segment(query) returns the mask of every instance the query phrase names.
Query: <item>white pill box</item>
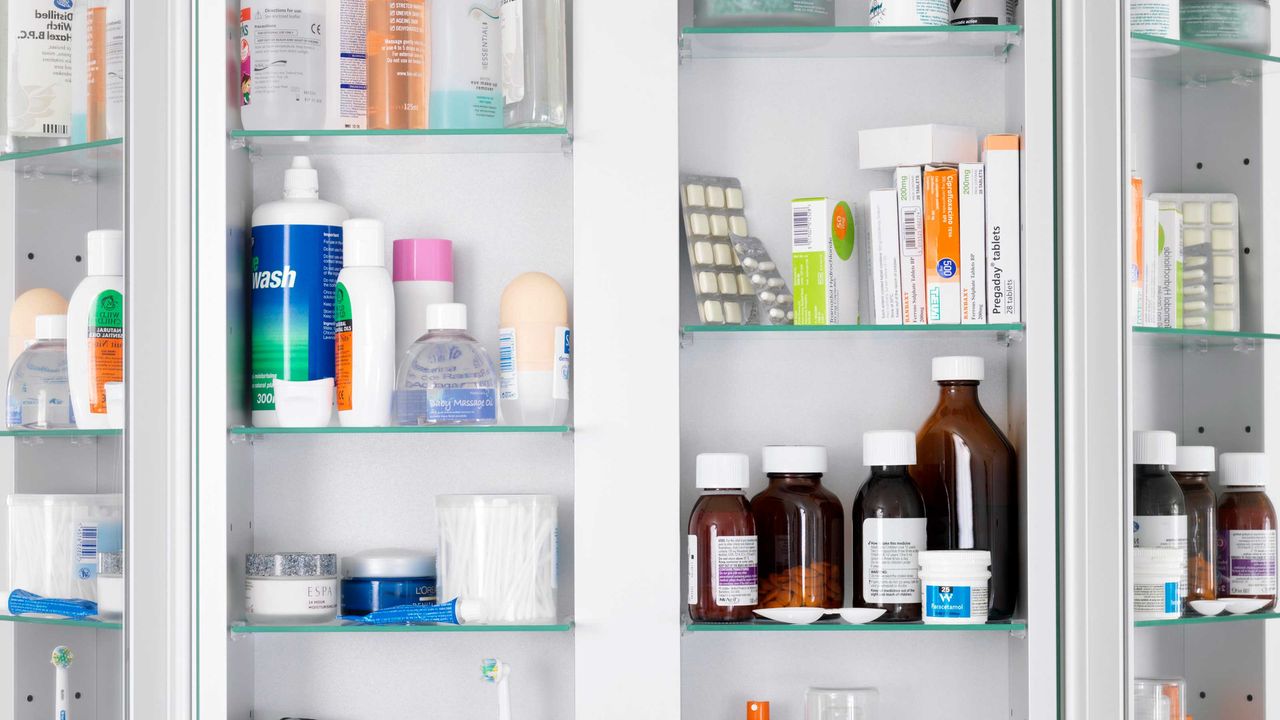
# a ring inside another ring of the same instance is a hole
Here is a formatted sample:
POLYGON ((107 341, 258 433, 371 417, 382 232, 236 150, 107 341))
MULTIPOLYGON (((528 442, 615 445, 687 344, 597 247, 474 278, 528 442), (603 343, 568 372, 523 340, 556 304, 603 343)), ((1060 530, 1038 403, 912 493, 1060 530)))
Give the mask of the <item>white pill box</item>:
POLYGON ((744 212, 744 200, 741 184, 737 179, 686 174, 681 177, 681 201, 687 248, 700 321, 710 325, 739 325, 748 323, 748 311, 755 309, 755 293, 732 248, 731 235, 747 236, 749 231, 744 212))
POLYGON ((863 130, 859 131, 859 169, 892 169, 902 166, 970 163, 978 161, 978 134, 976 129, 971 127, 937 124, 928 124, 863 130))
POLYGON ((1189 329, 1238 332, 1241 324, 1239 255, 1240 251, 1239 203, 1235 194, 1183 193, 1157 193, 1150 195, 1151 199, 1159 202, 1161 218, 1175 211, 1181 218, 1180 242, 1182 258, 1182 327, 1189 329))
POLYGON ((747 303, 747 324, 776 325, 791 325, 795 319, 793 294, 761 240, 757 238, 732 235, 734 253, 741 266, 755 300, 755 304, 747 303))
POLYGON ((868 196, 867 224, 868 230, 866 261, 867 284, 871 293, 871 309, 874 325, 899 325, 903 323, 903 304, 899 238, 897 192, 890 188, 871 191, 868 196))

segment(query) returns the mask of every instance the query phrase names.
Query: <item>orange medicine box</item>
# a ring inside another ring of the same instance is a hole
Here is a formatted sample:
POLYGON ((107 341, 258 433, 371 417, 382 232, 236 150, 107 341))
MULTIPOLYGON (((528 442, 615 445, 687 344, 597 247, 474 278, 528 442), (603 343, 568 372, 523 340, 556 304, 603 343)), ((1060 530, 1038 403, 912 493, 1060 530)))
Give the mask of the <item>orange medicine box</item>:
POLYGON ((954 167, 929 167, 924 171, 925 249, 926 302, 927 322, 931 324, 957 324, 961 322, 960 278, 959 273, 960 245, 960 230, 958 208, 958 170, 954 167))

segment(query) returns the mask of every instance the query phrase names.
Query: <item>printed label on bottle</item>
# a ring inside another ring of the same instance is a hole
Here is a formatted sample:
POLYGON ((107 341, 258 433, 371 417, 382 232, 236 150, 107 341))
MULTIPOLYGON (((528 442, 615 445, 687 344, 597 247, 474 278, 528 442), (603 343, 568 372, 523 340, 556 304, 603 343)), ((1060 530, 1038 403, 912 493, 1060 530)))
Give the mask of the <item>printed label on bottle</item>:
POLYGON ((92 580, 97 577, 97 558, 99 547, 99 524, 94 521, 82 521, 74 525, 74 534, 72 540, 76 555, 76 560, 73 566, 74 580, 81 581, 92 580))
POLYGON ((499 360, 498 364, 500 394, 501 400, 519 400, 519 393, 518 373, 516 356, 517 346, 516 332, 514 328, 499 328, 499 360))
POLYGON ((988 591, 986 585, 972 586, 924 585, 925 596, 924 609, 926 617, 944 619, 967 619, 976 618, 985 620, 987 615, 988 591))
POLYGON ((1174 26, 1173 21, 1175 17, 1174 4, 1181 0, 1133 0, 1129 3, 1130 15, 1130 31, 1161 37, 1178 38, 1178 28, 1174 26))
POLYGON ((353 406, 352 398, 353 366, 353 321, 350 296, 344 284, 337 282, 335 293, 335 370, 337 407, 339 411, 351 410, 353 406))
POLYGON ((920 603, 920 593, 918 553, 927 549, 926 519, 891 519, 869 518, 864 520, 862 545, 863 571, 861 581, 866 602, 878 604, 899 603, 920 603))
POLYGON ((339 55, 338 65, 339 113, 345 127, 365 127, 367 115, 367 63, 366 48, 367 26, 367 0, 339 0, 340 26, 338 35, 339 55))
POLYGON ((732 607, 757 604, 758 598, 758 552, 756 536, 718 536, 713 531, 711 542, 711 576, 714 589, 714 599, 717 606, 732 607))
POLYGON ((698 577, 697 551, 698 543, 697 535, 693 534, 687 535, 688 603, 690 605, 696 605, 698 601, 698 586, 699 582, 698 577))
POLYGON ((14 2, 0 11, 7 14, 8 61, 7 129, 12 136, 69 136, 72 111, 73 42, 74 0, 53 0, 42 2, 14 2))
POLYGON ((337 581, 333 579, 317 578, 309 582, 298 579, 246 578, 246 612, 250 614, 277 615, 324 615, 337 610, 337 581))
POLYGON ((1219 596, 1275 595, 1277 591, 1277 538, 1275 530, 1223 530, 1218 532, 1219 552, 1218 560, 1219 596))
POLYGON ((342 231, 340 226, 306 225, 268 225, 253 227, 251 289, 252 296, 251 371, 252 410, 275 410, 273 379, 304 381, 334 377, 334 305, 337 278, 342 265, 342 231))
POLYGON ((1139 613, 1167 615, 1180 613, 1181 609, 1179 584, 1176 580, 1163 583, 1134 583, 1134 612, 1139 613))
POLYGON ((123 382, 123 342, 124 338, 123 325, 123 295, 117 290, 106 290, 98 295, 91 308, 87 336, 89 347, 91 383, 90 412, 94 414, 107 414, 107 403, 105 389, 107 383, 123 382))
POLYGON ((250 30, 252 18, 252 7, 242 7, 240 14, 240 93, 241 107, 251 105, 252 81, 252 75, 250 30))
POLYGON ((1133 530, 1134 547, 1163 548, 1172 548, 1182 550, 1181 571, 1179 591, 1181 597, 1186 597, 1188 593, 1188 574, 1186 550, 1188 545, 1187 532, 1187 516, 1183 515, 1169 516, 1135 516, 1133 530))
POLYGON ((436 388, 427 390, 428 416, 431 421, 439 423, 464 422, 493 422, 496 418, 496 398, 493 390, 480 388, 436 388))
POLYGON ((272 97, 300 108, 317 108, 325 101, 323 84, 325 61, 323 54, 322 30, 325 12, 312 12, 282 0, 273 4, 259 2, 256 8, 242 8, 241 13, 241 105, 251 105, 253 99, 272 97))
POLYGON ((511 104, 520 102, 525 97, 525 72, 523 18, 524 12, 524 0, 502 0, 500 11, 500 19, 502 58, 502 80, 504 103, 511 104))
POLYGON ((555 359, 553 365, 552 392, 552 398, 556 400, 568 400, 569 396, 570 365, 571 353, 571 338, 570 329, 563 327, 557 327, 555 331, 555 359))

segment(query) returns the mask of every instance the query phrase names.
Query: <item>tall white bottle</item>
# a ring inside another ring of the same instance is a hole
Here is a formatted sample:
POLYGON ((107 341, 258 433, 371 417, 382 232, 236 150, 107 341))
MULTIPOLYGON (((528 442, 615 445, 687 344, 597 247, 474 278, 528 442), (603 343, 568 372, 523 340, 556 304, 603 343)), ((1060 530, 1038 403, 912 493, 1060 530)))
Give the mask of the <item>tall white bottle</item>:
POLYGON ((124 381, 124 260, 123 233, 118 230, 94 230, 87 234, 87 277, 81 281, 69 300, 67 312, 67 364, 70 396, 77 426, 82 429, 104 429, 109 427, 105 384, 124 381))
POLYGON ((375 219, 352 219, 343 223, 343 268, 337 279, 335 302, 335 352, 336 396, 340 425, 347 427, 381 427, 390 425, 391 402, 395 379, 395 299, 390 275, 386 269, 383 224, 375 219))

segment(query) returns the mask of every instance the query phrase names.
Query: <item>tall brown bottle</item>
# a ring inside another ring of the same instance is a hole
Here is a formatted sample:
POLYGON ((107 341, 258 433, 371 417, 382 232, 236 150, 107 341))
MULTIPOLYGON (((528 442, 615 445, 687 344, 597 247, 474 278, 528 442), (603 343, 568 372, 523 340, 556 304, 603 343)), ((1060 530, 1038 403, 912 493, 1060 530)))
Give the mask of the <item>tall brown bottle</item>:
POLYGON ((981 357, 953 356, 933 359, 933 379, 940 385, 940 397, 934 411, 917 433, 917 464, 909 470, 924 499, 927 518, 928 550, 978 549, 990 551, 992 572, 989 619, 998 620, 1012 617, 1017 602, 1020 568, 1018 527, 1017 456, 1010 443, 979 403, 978 386, 984 378, 984 363, 981 357))

